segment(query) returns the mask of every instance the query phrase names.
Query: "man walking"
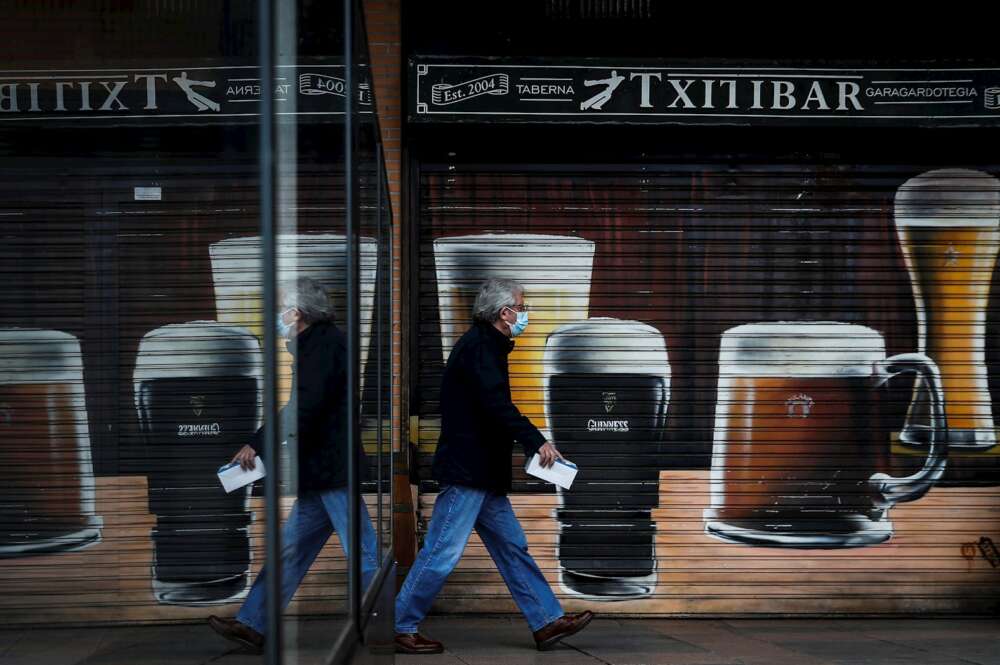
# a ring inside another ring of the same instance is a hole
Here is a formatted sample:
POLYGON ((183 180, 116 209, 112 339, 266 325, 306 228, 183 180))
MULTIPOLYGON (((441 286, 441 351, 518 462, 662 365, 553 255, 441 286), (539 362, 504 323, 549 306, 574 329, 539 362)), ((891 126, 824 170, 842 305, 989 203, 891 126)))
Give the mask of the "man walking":
POLYGON ((480 287, 473 309, 474 324, 455 345, 447 361, 441 391, 442 427, 432 471, 441 487, 422 548, 396 599, 396 652, 416 654, 442 653, 443 644, 420 635, 417 628, 460 558, 474 527, 477 531, 529 625, 539 650, 545 650, 585 627, 594 616, 590 611, 567 616, 529 552, 526 537, 506 495, 511 488, 513 441, 520 443, 527 455, 539 454, 542 466, 550 467, 561 454, 512 403, 507 358, 514 346, 512 339, 524 331, 529 321, 522 287, 512 280, 490 279, 480 287))
MULTIPOLYGON (((334 531, 338 534, 344 552, 349 555, 346 427, 348 418, 346 398, 347 378, 346 337, 333 323, 333 309, 323 285, 311 278, 301 277, 279 289, 282 308, 277 321, 280 335, 288 339, 288 348, 294 356, 291 397, 280 413, 281 435, 298 443, 298 497, 282 530, 281 607, 287 606, 312 563, 334 531)), ((255 652, 262 651, 266 626, 266 570, 262 568, 235 619, 209 616, 209 626, 222 636, 255 652)), ((361 500, 362 589, 366 587, 377 568, 376 536, 365 507, 361 500)), ((251 443, 243 447, 234 457, 244 469, 253 468, 255 456, 263 450, 263 432, 262 428, 251 443)), ((361 469, 366 467, 362 456, 361 469)))

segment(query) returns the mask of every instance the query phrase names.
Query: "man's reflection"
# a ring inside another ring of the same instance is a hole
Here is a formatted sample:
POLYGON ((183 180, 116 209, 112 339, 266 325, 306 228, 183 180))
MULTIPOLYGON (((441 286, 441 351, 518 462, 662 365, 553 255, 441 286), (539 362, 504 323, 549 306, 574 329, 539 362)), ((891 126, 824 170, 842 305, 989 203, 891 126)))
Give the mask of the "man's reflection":
MULTIPOLYGON (((310 278, 301 277, 279 288, 280 311, 277 318, 278 333, 287 339, 288 348, 294 357, 291 399, 280 411, 281 433, 297 446, 299 495, 282 530, 281 604, 286 607, 311 565, 331 534, 336 530, 345 553, 349 555, 348 532, 349 528, 346 445, 347 420, 347 359, 345 334, 333 323, 334 313, 328 295, 320 283, 310 278)), ((262 651, 266 622, 265 567, 257 577, 235 620, 209 616, 209 624, 217 633, 254 651, 262 651)), ((367 586, 378 566, 376 536, 363 501, 361 501, 361 541, 363 588, 367 586)), ((262 427, 250 443, 244 446, 232 459, 246 469, 254 467, 254 457, 263 453, 263 431, 262 427)), ((363 450, 359 450, 361 469, 367 469, 363 450)))

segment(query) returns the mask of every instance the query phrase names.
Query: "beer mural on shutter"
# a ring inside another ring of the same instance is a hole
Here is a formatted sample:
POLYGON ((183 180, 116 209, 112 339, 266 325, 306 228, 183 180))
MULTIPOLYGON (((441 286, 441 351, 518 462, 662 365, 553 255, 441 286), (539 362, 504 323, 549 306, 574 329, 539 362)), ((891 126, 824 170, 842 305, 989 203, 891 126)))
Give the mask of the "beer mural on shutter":
MULTIPOLYGON (((0 617, 10 624, 200 620, 209 612, 234 614, 264 561, 264 499, 258 486, 226 494, 215 474, 260 426, 262 305, 259 237, 252 235, 258 219, 200 201, 225 187, 207 178, 203 189, 185 188, 184 215, 175 214, 176 180, 163 178, 163 200, 132 200, 133 180, 122 184, 129 223, 100 225, 73 209, 70 220, 58 213, 71 208, 69 195, 54 209, 43 207, 47 192, 29 200, 40 212, 26 223, 19 210, 30 208, 7 188, 0 202, 19 202, 14 214, 0 208, 0 265, 9 267, 0 288, 0 470, 0 617), (121 284, 105 277, 120 270, 121 284)), ((302 234, 279 236, 279 281, 304 273, 327 284, 342 324, 347 245, 324 207, 322 223, 301 224, 302 234)), ((289 609, 291 614, 339 612, 345 595, 345 560, 338 540, 331 537, 289 609)), ((366 363, 375 323, 375 290, 379 245, 366 231, 360 242, 361 363, 366 363)), ((234 199, 254 188, 235 175, 225 182, 234 199)), ((305 184, 306 194, 341 190, 325 181, 305 184)), ((282 347, 281 372, 290 377, 290 357, 282 347)), ((280 511, 287 517, 293 497, 281 496, 280 511)), ((373 512, 380 509, 370 493, 365 499, 373 512)))
MULTIPOLYGON (((1000 181, 986 173, 964 169, 940 169, 921 174, 906 181, 898 190, 895 201, 895 225, 912 285, 917 315, 920 349, 938 360, 945 392, 949 396, 948 413, 949 441, 953 452, 977 453, 991 451, 997 443, 985 358, 987 310, 992 276, 1000 243, 1000 181)), ((917 385, 909 416, 899 438, 905 445, 926 447, 929 428, 926 422, 928 400, 925 386, 922 380, 917 385)))
MULTIPOLYGON (((516 457, 514 503, 537 559, 569 609, 595 607, 604 613, 859 613, 996 611, 999 586, 987 543, 1000 542, 996 510, 1000 471, 993 400, 1000 378, 1000 291, 995 287, 1000 197, 996 167, 831 166, 756 162, 721 166, 663 166, 660 172, 551 170, 534 173, 453 169, 421 175, 419 304, 413 319, 419 354, 411 364, 419 375, 419 511, 429 517, 436 491, 427 471, 437 437, 437 392, 443 360, 469 323, 474 290, 488 276, 512 277, 524 284, 532 322, 510 357, 513 400, 581 470, 574 488, 564 492, 525 476, 516 457)), ((183 267, 170 274, 170 297, 156 299, 135 285, 126 327, 39 325, 44 307, 19 324, 20 307, 5 308, 0 321, 0 558, 1 616, 8 620, 91 620, 119 602, 121 620, 196 618, 212 603, 236 606, 259 562, 261 496, 224 495, 211 474, 259 422, 259 239, 233 225, 223 230, 190 227, 183 267), (134 420, 136 447, 119 444, 124 471, 100 474, 90 460, 108 400, 121 397, 134 420), (115 334, 122 344, 123 389, 113 393, 89 371, 96 344, 115 334), (36 572, 55 562, 74 569, 121 566, 120 587, 36 572), (185 313, 156 306, 190 297, 185 313)), ((507 610, 503 584, 475 538, 437 608, 449 611, 507 610)), ((342 303, 343 237, 329 232, 283 237, 278 260, 326 280, 337 303, 342 303)), ((2 286, 8 302, 26 302, 50 288, 18 275, 2 286)), ((160 239, 132 234, 130 270, 140 270, 160 239)), ((315 583, 302 607, 330 609, 329 588, 315 583)), ((372 242, 361 240, 362 284, 375 278, 372 242)), ((371 292, 361 293, 363 357, 371 324, 371 292)), ((317 574, 340 575, 342 560, 330 555, 317 574)))
POLYGON ((33 328, 0 328, 0 501, 0 559, 42 554, 79 551, 100 542, 103 520, 96 514, 94 485, 84 388, 82 358, 79 340, 66 332, 33 328))
POLYGON ((706 533, 726 541, 756 545, 799 548, 836 548, 878 544, 891 538, 893 528, 887 513, 895 503, 919 499, 941 478, 946 460, 945 406, 937 366, 925 355, 913 353, 886 357, 882 334, 866 327, 834 322, 782 322, 769 324, 749 324, 730 329, 722 336, 712 465, 710 478, 711 506, 704 511, 706 533), (918 373, 928 394, 929 412, 927 459, 920 471, 902 478, 889 475, 889 445, 880 393, 893 376, 905 372, 918 373))
MULTIPOLYGON (((421 228, 426 271, 421 280, 421 512, 429 518, 435 489, 428 470, 439 426, 435 400, 440 364, 470 322, 475 287, 492 275, 522 282, 533 325, 516 341, 510 364, 513 400, 580 470, 571 490, 558 490, 517 472, 523 461, 515 447, 513 502, 524 522, 533 553, 569 607, 611 612, 900 612, 916 603, 946 611, 995 605, 996 581, 988 577, 989 561, 962 558, 969 545, 1000 529, 991 512, 999 479, 989 379, 1000 371, 993 365, 991 286, 1000 236, 1000 181, 985 171, 951 168, 920 170, 774 166, 699 172, 667 167, 662 174, 507 172, 477 166, 422 174, 421 228), (444 358, 434 358, 437 333, 444 358)), ((459 570, 491 579, 471 590, 458 578, 447 585, 438 606, 448 611, 506 608, 495 600, 502 584, 475 539, 459 570)))
POLYGON ((199 321, 182 324, 173 324, 149 332, 140 342, 134 375, 135 405, 151 463, 148 474, 150 512, 156 516, 151 587, 157 601, 164 604, 195 605, 231 602, 245 596, 250 563, 248 487, 226 494, 215 476, 215 469, 245 444, 259 427, 262 371, 258 339, 248 330, 211 321, 199 321))
POLYGON ((660 453, 670 395, 670 365, 662 333, 647 324, 608 318, 594 318, 561 326, 549 335, 545 349, 544 373, 546 414, 553 443, 581 468, 571 490, 559 491, 559 527, 558 548, 561 586, 572 594, 597 600, 639 598, 653 594, 656 584, 655 524, 650 513, 657 503, 660 453))

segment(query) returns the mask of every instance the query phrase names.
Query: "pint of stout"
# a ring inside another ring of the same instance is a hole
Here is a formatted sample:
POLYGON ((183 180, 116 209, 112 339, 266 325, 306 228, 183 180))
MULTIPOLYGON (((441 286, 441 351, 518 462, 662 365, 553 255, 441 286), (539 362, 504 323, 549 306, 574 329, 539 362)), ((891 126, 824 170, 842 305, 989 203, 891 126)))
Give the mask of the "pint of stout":
POLYGON ((578 465, 578 473, 571 490, 560 490, 559 556, 562 584, 569 592, 595 599, 613 600, 643 597, 652 593, 656 584, 655 529, 650 510, 657 505, 660 467, 659 456, 670 393, 670 366, 662 333, 643 323, 606 318, 595 318, 555 328, 547 341, 544 355, 546 414, 553 440, 563 455, 578 465))
POLYGON ((438 290, 443 356, 446 360, 454 344, 471 324, 473 304, 481 284, 490 277, 514 279, 523 286, 530 309, 530 324, 525 332, 517 338, 516 346, 509 359, 512 398, 519 410, 541 429, 545 429, 542 383, 542 357, 547 336, 561 323, 587 318, 594 251, 594 242, 571 236, 518 234, 482 235, 440 238, 433 242, 438 290))
POLYGON ((165 604, 197 605, 229 601, 245 593, 250 558, 248 489, 225 493, 215 473, 255 432, 260 422, 261 356, 257 338, 245 329, 205 320, 164 326, 149 333, 140 342, 134 376, 134 391, 140 426, 145 442, 145 461, 148 469, 150 513, 155 514, 153 588, 156 599, 165 604))
MULTIPOLYGON (((949 444, 952 449, 983 450, 997 445, 985 359, 986 317, 990 286, 1000 242, 1000 181, 985 172, 957 169, 943 169, 927 172, 910 179, 898 189, 895 200, 895 224, 910 277, 916 305, 920 351, 934 358, 940 368, 944 393, 948 403, 949 444)), ((911 445, 926 445, 929 436, 927 391, 918 383, 906 425, 900 435, 900 440, 911 445)))
POLYGON ((65 332, 28 328, 0 328, 0 558, 77 550, 100 541, 103 521, 95 512, 95 494, 84 387, 81 349, 77 338, 65 332))
POLYGON ((883 336, 871 328, 843 323, 790 322, 743 325, 726 331, 722 336, 711 477, 711 503, 705 514, 707 534, 729 541, 777 547, 826 548, 861 546, 882 542, 892 536, 892 525, 886 514, 896 502, 916 500, 928 491, 943 474, 946 458, 944 407, 937 367, 923 354, 903 354, 886 359, 883 336), (917 373, 928 389, 931 412, 928 453, 923 468, 910 477, 888 477, 890 424, 883 416, 883 396, 888 379, 902 372, 917 373))
MULTIPOLYGON (((214 243, 209 247, 215 291, 217 316, 220 321, 247 328, 263 343, 262 281, 264 277, 261 267, 261 244, 259 236, 231 238, 214 243)), ((345 236, 330 234, 279 234, 276 239, 277 279, 279 284, 300 277, 311 277, 325 286, 338 317, 345 317, 347 261, 345 236)), ((363 382, 371 330, 378 257, 377 240, 362 237, 359 242, 360 375, 363 382)), ((283 340, 279 340, 279 404, 288 401, 291 383, 291 360, 283 340)))

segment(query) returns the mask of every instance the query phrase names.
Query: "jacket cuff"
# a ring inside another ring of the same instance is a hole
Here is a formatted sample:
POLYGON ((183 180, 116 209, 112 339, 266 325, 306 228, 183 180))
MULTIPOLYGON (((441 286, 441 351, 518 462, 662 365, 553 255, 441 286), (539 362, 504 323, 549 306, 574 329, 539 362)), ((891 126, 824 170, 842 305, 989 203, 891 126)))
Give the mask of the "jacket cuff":
POLYGON ((263 456, 263 441, 264 431, 262 427, 252 436, 248 444, 258 455, 263 456))
POLYGON ((519 441, 523 447, 526 457, 529 457, 537 453, 540 448, 545 444, 546 440, 544 436, 536 428, 533 433, 524 440, 519 441))

